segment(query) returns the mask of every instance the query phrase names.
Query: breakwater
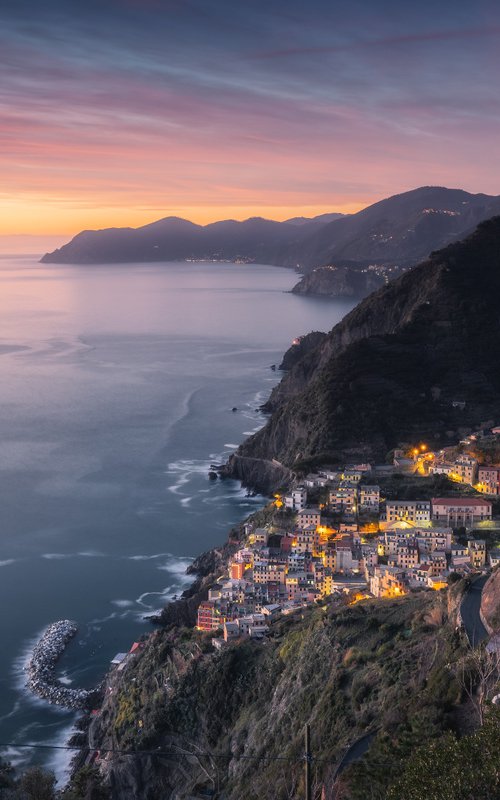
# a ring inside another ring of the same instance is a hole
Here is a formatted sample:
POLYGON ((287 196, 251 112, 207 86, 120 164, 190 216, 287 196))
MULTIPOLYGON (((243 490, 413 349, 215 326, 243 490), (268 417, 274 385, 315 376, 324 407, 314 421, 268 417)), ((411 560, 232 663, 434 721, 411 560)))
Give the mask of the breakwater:
POLYGON ((55 667, 70 640, 74 637, 77 631, 77 627, 75 623, 69 620, 61 620, 48 626, 43 635, 34 648, 30 659, 25 668, 28 675, 26 685, 28 689, 41 698, 54 704, 73 709, 87 709, 96 695, 96 690, 77 689, 64 686, 58 681, 55 675, 55 667))

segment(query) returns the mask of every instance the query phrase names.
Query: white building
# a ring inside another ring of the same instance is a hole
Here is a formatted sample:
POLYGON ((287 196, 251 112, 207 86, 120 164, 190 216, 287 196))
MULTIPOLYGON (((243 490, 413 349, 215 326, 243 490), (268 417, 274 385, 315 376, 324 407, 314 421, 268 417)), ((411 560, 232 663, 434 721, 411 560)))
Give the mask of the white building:
POLYGON ((284 501, 285 507, 293 511, 297 512, 305 508, 307 504, 307 491, 305 487, 301 486, 292 490, 290 494, 285 496, 284 501))

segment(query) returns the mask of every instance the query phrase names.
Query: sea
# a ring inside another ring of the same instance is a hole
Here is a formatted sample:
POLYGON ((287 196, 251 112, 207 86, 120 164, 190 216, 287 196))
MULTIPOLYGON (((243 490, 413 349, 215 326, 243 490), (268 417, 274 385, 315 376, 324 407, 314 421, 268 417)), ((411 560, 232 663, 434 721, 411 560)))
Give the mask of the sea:
POLYGON ((54 770, 60 782, 65 782, 71 754, 64 750, 36 748, 30 745, 64 745, 73 731, 77 715, 36 698, 26 690, 24 668, 33 647, 49 623, 62 619, 76 620, 79 630, 60 662, 59 678, 70 687, 92 687, 103 677, 116 653, 127 651, 136 639, 152 629, 147 618, 188 587, 187 567, 198 554, 224 541, 230 527, 264 504, 264 497, 249 497, 237 481, 208 480, 209 464, 223 462, 244 439, 266 423, 260 408, 281 375, 274 370, 294 337, 312 330, 328 330, 352 308, 353 301, 305 297, 289 293, 298 276, 291 270, 269 266, 204 262, 75 266, 42 264, 32 255, 0 258, 0 754, 19 767, 37 763, 54 770))

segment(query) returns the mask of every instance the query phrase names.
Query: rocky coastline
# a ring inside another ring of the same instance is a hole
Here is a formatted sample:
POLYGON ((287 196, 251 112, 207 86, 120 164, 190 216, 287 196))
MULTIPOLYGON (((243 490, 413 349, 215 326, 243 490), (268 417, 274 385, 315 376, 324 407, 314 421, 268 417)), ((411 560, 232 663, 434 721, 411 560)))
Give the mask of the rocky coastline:
POLYGON ((84 710, 89 708, 92 701, 96 698, 97 690, 76 689, 62 685, 55 676, 55 666, 63 654, 68 644, 78 631, 75 623, 69 620, 60 620, 48 626, 43 635, 34 648, 30 659, 25 668, 28 676, 26 687, 39 697, 53 704, 76 710, 84 710))
POLYGON ((229 457, 227 464, 220 471, 221 476, 235 479, 240 481, 242 485, 261 494, 270 496, 276 491, 289 485, 293 478, 293 472, 286 466, 274 459, 248 457, 235 453, 229 457))
POLYGON ((292 289, 292 293, 309 296, 321 296, 334 298, 343 297, 362 299, 385 284, 384 276, 373 271, 363 270, 362 265, 354 263, 347 266, 327 266, 319 267, 304 275, 301 279, 292 289))

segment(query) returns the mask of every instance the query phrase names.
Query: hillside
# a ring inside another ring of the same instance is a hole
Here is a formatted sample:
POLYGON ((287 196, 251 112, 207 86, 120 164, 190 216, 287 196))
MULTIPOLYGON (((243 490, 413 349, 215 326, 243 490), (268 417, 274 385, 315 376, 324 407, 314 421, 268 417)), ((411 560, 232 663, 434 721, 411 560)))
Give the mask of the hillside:
POLYGON ((496 633, 500 633, 500 569, 496 569, 492 574, 486 583, 483 589, 481 603, 481 611, 484 619, 490 630, 496 633))
POLYGON ((334 214, 310 219, 303 218, 281 223, 260 218, 252 218, 244 221, 226 220, 202 226, 174 217, 169 217, 136 229, 120 228, 81 232, 67 244, 42 258, 43 263, 79 263, 152 262, 190 259, 243 260, 279 263, 279 253, 292 251, 302 239, 321 228, 332 219, 343 216, 334 214))
POLYGON ((230 462, 229 473, 245 480, 245 459, 277 460, 289 467, 297 466, 305 458, 322 456, 327 460, 359 458, 380 459, 399 442, 425 438, 438 446, 486 420, 500 418, 500 376, 494 355, 500 344, 497 298, 500 294, 500 217, 481 224, 469 238, 434 254, 431 258, 363 301, 335 327, 321 343, 294 365, 272 394, 266 408, 274 413, 264 428, 244 442, 230 462), (453 400, 466 401, 465 409, 455 408, 453 400))
POLYGON ((293 218, 282 223, 256 218, 240 222, 228 220, 201 226, 172 216, 136 229, 122 228, 81 232, 65 245, 41 258, 44 263, 79 263, 150 262, 205 258, 212 259, 257 261, 309 271, 315 267, 333 264, 347 269, 380 265, 410 266, 427 257, 429 253, 468 234, 481 221, 500 213, 500 197, 476 194, 440 187, 423 187, 382 200, 353 215, 326 214, 315 218, 293 218))
POLYGON ((500 213, 500 197, 481 194, 471 194, 461 190, 441 187, 423 187, 388 198, 374 204, 351 216, 332 222, 305 240, 294 252, 289 263, 298 264, 304 270, 327 264, 341 265, 346 261, 368 264, 384 264, 413 265, 428 256, 431 251, 441 248, 471 232, 479 222, 500 213))
POLYGON ((226 800, 303 797, 303 725, 311 723, 315 792, 331 791, 335 770, 348 744, 367 732, 375 733, 366 762, 349 770, 349 799, 366 798, 367 771, 377 798, 397 778, 413 748, 456 726, 455 717, 463 692, 450 664, 460 657, 461 645, 447 611, 446 596, 424 593, 395 600, 362 602, 348 608, 340 601, 288 617, 275 625, 271 639, 265 645, 246 640, 218 652, 211 648, 210 637, 189 629, 157 631, 123 673, 114 673, 102 712, 92 722, 90 737, 99 747, 149 751, 150 755, 120 756, 100 760, 100 768, 114 800, 204 797, 211 789, 226 800), (377 765, 390 754, 391 767, 382 769, 377 765), (166 755, 154 757, 157 748, 166 755))

